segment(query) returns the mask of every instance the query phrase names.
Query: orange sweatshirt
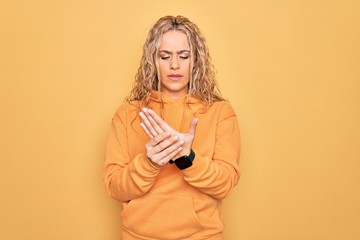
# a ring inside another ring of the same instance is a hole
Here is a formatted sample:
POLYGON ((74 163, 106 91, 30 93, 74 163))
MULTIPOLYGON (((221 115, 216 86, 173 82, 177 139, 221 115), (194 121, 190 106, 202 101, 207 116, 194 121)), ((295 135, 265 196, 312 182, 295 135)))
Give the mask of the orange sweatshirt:
POLYGON ((208 109, 201 101, 187 95, 179 99, 175 100, 160 92, 153 91, 150 100, 149 107, 159 114, 171 127, 180 132, 187 132, 191 122, 195 117, 199 119, 192 148, 195 153, 195 158, 192 166, 181 171, 173 164, 168 164, 159 169, 150 164, 145 151, 145 144, 149 141, 149 137, 143 132, 138 115, 138 102, 126 103, 120 106, 113 118, 107 144, 104 177, 106 188, 110 196, 123 203, 123 210, 121 216, 124 240, 135 239, 159 240, 164 239, 223 239, 223 224, 220 216, 222 199, 228 196, 240 177, 238 165, 240 150, 239 128, 236 115, 228 101, 214 102, 208 109))

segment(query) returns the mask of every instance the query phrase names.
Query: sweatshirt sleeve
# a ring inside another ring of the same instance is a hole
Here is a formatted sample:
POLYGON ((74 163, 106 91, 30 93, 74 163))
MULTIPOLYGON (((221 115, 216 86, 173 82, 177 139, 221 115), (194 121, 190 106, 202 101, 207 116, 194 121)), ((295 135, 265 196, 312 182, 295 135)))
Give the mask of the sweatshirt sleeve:
POLYGON ((196 149, 193 149, 195 153, 195 157, 193 166, 183 170, 184 178, 189 184, 195 187, 204 193, 218 199, 222 199, 228 196, 235 185, 237 184, 240 177, 239 165, 240 151, 240 135, 237 117, 230 104, 226 102, 220 110, 219 116, 216 128, 216 137, 214 151, 212 159, 208 157, 204 157, 197 154, 196 149))
POLYGON ((108 194, 115 199, 122 202, 126 202, 139 197, 147 193, 153 185, 160 170, 150 164, 145 153, 140 153, 131 159, 128 149, 126 121, 127 114, 125 106, 119 108, 119 109, 112 120, 106 147, 106 152, 104 170, 103 174, 104 180, 108 194))

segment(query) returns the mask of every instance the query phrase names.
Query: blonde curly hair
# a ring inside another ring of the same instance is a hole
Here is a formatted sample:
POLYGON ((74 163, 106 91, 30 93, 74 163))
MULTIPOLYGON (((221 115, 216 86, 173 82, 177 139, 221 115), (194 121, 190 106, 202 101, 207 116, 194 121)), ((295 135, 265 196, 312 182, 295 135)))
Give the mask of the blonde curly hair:
POLYGON ((143 54, 141 60, 140 66, 136 75, 132 90, 125 100, 128 102, 135 101, 140 101, 142 106, 147 106, 151 93, 154 90, 160 91, 160 86, 157 63, 158 64, 159 49, 163 35, 168 32, 174 30, 183 32, 187 37, 190 47, 190 68, 191 70, 189 86, 189 93, 193 96, 199 99, 206 104, 209 105, 216 101, 220 101, 224 100, 219 90, 215 77, 215 70, 211 60, 208 48, 205 39, 197 26, 184 16, 166 16, 159 19, 149 32, 143 48, 143 54))

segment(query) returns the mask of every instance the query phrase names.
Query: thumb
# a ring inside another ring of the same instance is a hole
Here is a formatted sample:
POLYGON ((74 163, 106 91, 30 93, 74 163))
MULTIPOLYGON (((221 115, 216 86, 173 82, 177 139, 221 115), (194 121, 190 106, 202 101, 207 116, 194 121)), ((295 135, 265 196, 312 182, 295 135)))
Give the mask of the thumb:
POLYGON ((198 122, 198 119, 196 118, 194 118, 191 123, 189 128, 188 133, 189 134, 194 136, 195 134, 196 127, 198 122))

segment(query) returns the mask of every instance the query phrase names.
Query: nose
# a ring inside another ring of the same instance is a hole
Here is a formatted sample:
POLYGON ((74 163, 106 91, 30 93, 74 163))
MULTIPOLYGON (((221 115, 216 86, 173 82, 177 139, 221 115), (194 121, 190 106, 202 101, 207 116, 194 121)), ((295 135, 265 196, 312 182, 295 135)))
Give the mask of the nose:
POLYGON ((170 69, 175 70, 179 69, 180 67, 179 63, 178 63, 177 59, 172 59, 170 63, 170 69))

